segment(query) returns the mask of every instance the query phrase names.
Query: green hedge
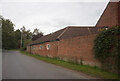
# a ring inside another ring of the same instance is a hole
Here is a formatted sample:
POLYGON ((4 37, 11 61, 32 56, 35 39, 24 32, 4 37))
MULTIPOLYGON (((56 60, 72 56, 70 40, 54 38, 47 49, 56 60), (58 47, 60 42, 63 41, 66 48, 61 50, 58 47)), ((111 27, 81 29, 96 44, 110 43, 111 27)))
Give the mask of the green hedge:
POLYGON ((114 72, 117 68, 118 69, 119 64, 120 50, 120 26, 115 26, 117 27, 108 28, 110 29, 106 30, 105 29, 100 32, 94 41, 94 54, 95 58, 96 58, 101 62, 104 67, 104 69, 113 70, 114 72))

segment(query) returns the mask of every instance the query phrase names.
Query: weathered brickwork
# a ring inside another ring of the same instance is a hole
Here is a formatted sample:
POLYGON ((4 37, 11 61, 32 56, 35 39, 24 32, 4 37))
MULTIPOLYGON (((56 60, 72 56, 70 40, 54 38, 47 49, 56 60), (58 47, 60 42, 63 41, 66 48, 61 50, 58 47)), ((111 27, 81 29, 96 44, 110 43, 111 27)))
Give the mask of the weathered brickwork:
POLYGON ((82 60, 84 64, 95 65, 99 65, 98 61, 94 58, 93 51, 93 41, 96 36, 97 35, 90 35, 88 36, 81 36, 73 38, 66 39, 60 40, 60 42, 58 44, 58 56, 62 59, 67 61, 71 60, 72 61, 77 61, 79 64, 81 60, 82 60))
MULTIPOLYGON (((57 41, 53 41, 55 42, 47 42, 42 44, 32 45, 31 47, 31 54, 37 54, 50 57, 56 57, 58 51, 58 47, 57 43, 58 45, 57 41), (47 45, 49 45, 49 49, 47 49, 47 45)), ((30 54, 30 45, 27 50, 27 52, 29 52, 30 54)))
POLYGON ((30 53, 30 46, 27 46, 27 52, 30 53))
POLYGON ((103 26, 111 27, 120 25, 119 21, 120 23, 119 19, 120 21, 119 13, 120 15, 119 11, 120 13, 119 5, 120 7, 120 2, 110 2, 104 12, 96 25, 96 27, 105 27, 103 26))
MULTIPOLYGON (((97 35, 90 35, 88 36, 79 36, 74 38, 64 39, 59 41, 49 42, 41 44, 31 46, 31 53, 33 54, 38 54, 44 56, 53 57, 57 57, 61 59, 66 61, 70 61, 80 63, 81 59, 83 63, 86 64, 99 66, 99 62, 94 58, 93 53, 93 41, 96 36, 97 35), (49 48, 50 47, 48 51, 47 48, 47 44, 49 44, 49 48), (40 48, 41 45, 41 50, 40 48)), ((28 51, 30 54, 30 45, 27 49, 27 53, 28 51)))

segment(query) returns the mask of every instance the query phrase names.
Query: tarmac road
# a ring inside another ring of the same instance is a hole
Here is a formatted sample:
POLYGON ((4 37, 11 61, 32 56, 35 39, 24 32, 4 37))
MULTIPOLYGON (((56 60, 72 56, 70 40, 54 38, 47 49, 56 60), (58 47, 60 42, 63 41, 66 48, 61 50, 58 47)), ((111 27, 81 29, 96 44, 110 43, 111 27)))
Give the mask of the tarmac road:
POLYGON ((93 77, 90 77, 86 75, 85 75, 82 73, 71 70, 58 66, 48 63, 44 62, 29 56, 25 55, 22 54, 17 51, 3 51, 2 58, 3 56, 2 64, 3 62, 2 69, 3 67, 2 72, 2 76, 3 74, 2 78, 5 79, 89 79, 93 77))

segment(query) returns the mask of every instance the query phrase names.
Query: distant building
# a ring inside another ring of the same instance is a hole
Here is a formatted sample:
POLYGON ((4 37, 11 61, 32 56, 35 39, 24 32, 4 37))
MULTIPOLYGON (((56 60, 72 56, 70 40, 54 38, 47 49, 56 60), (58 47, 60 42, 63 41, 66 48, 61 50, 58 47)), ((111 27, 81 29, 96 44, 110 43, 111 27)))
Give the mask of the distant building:
POLYGON ((27 47, 27 52, 31 53, 32 54, 37 54, 50 57, 57 57, 66 61, 71 61, 80 63, 80 61, 82 61, 84 65, 85 64, 100 66, 100 63, 94 58, 93 49, 93 41, 98 33, 103 29, 101 28, 107 29, 107 28, 115 26, 120 25, 120 2, 110 2, 102 15, 95 27, 79 27, 69 26, 65 28, 55 32, 54 33, 43 36, 40 38, 30 43, 27 47))

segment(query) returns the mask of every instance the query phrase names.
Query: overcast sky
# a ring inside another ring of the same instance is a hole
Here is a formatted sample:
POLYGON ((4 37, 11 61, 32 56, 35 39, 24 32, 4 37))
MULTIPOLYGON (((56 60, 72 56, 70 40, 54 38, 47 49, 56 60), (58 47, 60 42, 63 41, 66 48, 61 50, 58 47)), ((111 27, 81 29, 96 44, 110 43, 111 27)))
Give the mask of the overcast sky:
POLYGON ((24 26, 32 31, 36 28, 40 29, 44 34, 48 34, 56 31, 57 30, 64 28, 67 26, 95 26, 95 25, 102 14, 107 5, 109 0, 97 0, 97 3, 96 0, 28 0, 3 0, 0 4, 0 11, 2 12, 1 15, 5 18, 10 19, 15 25, 15 29, 19 29, 23 26, 24 26))

